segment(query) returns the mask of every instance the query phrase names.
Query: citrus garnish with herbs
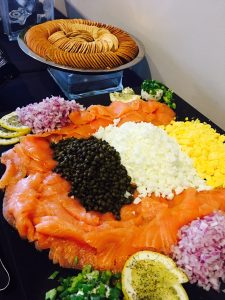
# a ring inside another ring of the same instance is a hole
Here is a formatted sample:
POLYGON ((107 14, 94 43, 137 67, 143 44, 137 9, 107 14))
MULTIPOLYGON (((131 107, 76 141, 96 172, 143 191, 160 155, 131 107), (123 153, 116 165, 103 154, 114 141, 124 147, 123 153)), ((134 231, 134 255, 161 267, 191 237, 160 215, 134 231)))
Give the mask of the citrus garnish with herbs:
POLYGON ((0 145, 4 146, 9 145, 11 145, 19 142, 20 141, 18 137, 13 137, 15 138, 10 138, 4 139, 6 138, 0 138, 0 145))
POLYGON ((0 127, 0 138, 7 139, 9 139, 21 136, 22 134, 23 136, 23 132, 16 131, 12 130, 9 130, 1 126, 0 127))
POLYGON ((0 118, 0 145, 10 145, 19 142, 19 137, 28 134, 31 130, 29 127, 25 126, 20 123, 17 115, 16 112, 12 112, 0 118))
POLYGON ((27 134, 32 130, 28 127, 23 125, 19 120, 17 113, 15 111, 3 116, 0 120, 0 126, 8 130, 19 132, 21 136, 23 133, 23 135, 27 134))
POLYGON ((126 262, 122 272, 122 289, 126 300, 165 300, 163 299, 172 300, 187 300, 188 298, 187 294, 181 284, 187 282, 188 279, 184 272, 177 268, 175 262, 170 258, 162 254, 150 251, 140 251, 131 256, 126 262))

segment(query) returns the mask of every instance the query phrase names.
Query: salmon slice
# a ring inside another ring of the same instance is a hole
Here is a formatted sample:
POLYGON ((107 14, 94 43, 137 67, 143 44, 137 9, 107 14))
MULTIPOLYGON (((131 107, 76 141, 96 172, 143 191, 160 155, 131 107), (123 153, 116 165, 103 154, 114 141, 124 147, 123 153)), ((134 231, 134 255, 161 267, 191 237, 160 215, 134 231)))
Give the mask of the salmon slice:
POLYGON ((68 239, 73 239, 81 242, 83 238, 82 237, 84 234, 84 230, 79 226, 71 226, 72 224, 64 219, 61 218, 57 216, 46 216, 39 218, 39 221, 35 228, 38 233, 42 233, 42 234, 51 236, 56 237, 68 239))
POLYGON ((22 138, 20 144, 23 148, 24 152, 33 159, 39 161, 43 161, 47 159, 52 159, 52 150, 50 149, 48 141, 45 140, 45 139, 32 136, 33 135, 29 135, 27 136, 22 138))
POLYGON ((143 197, 145 198, 142 198, 140 203, 136 204, 133 203, 128 205, 124 205, 121 209, 120 216, 121 214, 121 222, 123 221, 127 221, 131 220, 135 222, 132 223, 137 225, 142 223, 151 221, 156 215, 164 209, 168 208, 168 200, 160 202, 159 198, 147 197, 143 197))
POLYGON ((76 219, 84 222, 87 224, 91 225, 96 226, 100 224, 100 214, 97 212, 87 212, 86 210, 80 203, 77 199, 73 199, 68 197, 69 198, 61 200, 62 205, 67 211, 71 215, 76 219))
POLYGON ((144 113, 150 114, 154 114, 161 105, 162 104, 157 101, 151 100, 147 101, 141 102, 141 108, 144 113))
POLYGON ((150 222, 145 224, 140 228, 137 231, 136 237, 133 242, 133 246, 138 247, 138 248, 142 247, 163 253, 168 254, 171 252, 171 246, 177 243, 177 234, 179 227, 178 222, 171 217, 169 209, 165 210, 161 213, 155 218, 150 222))
POLYGON ((53 263, 58 264, 63 267, 68 268, 80 268, 80 269, 84 266, 88 264, 90 264, 97 269, 97 263, 96 250, 86 245, 73 240, 56 238, 50 238, 49 241, 49 258, 52 259, 53 263))
POLYGON ((101 237, 95 239, 98 245, 96 254, 97 260, 97 269, 107 269, 116 271, 120 271, 123 267, 125 262, 131 254, 137 252, 138 248, 132 247, 131 243, 132 240, 135 233, 134 227, 130 231, 128 228, 124 229, 121 233, 119 229, 110 231, 114 238, 110 241, 108 238, 108 233, 101 233, 101 237), (101 242, 104 241, 105 245, 101 242), (124 233, 126 229, 126 235, 124 233))
POLYGON ((114 122, 113 121, 112 119, 103 118, 99 118, 95 120, 94 119, 91 123, 90 121, 90 126, 93 131, 93 133, 97 131, 100 127, 106 127, 114 122))
POLYGON ((109 118, 111 119, 115 117, 116 116, 112 110, 111 109, 111 105, 107 106, 99 105, 93 105, 88 108, 88 109, 91 113, 95 115, 95 118, 100 116, 104 118, 109 118))
POLYGON ((111 244, 103 251, 99 253, 96 253, 97 262, 96 263, 96 268, 100 270, 112 270, 115 272, 120 272, 122 269, 126 261, 129 257, 130 256, 139 250, 140 249, 128 247, 127 251, 123 251, 123 249, 124 243, 120 243, 122 244, 111 244))
POLYGON ((121 208, 120 212, 121 220, 124 221, 128 221, 133 219, 141 214, 141 203, 137 204, 132 203, 128 205, 125 205, 121 208))
POLYGON ((1 162, 4 164, 5 164, 6 168, 4 173, 0 180, 0 189, 2 189, 6 187, 8 185, 12 183, 17 181, 18 179, 22 178, 26 175, 26 171, 16 166, 22 166, 22 164, 18 164, 19 160, 19 158, 13 149, 10 150, 2 154, 1 162))
POLYGON ((126 103, 117 101, 110 104, 109 109, 114 117, 116 118, 120 118, 125 115, 131 111, 132 111, 132 104, 133 102, 133 110, 137 110, 139 108, 139 104, 138 101, 131 102, 131 103, 126 103))
POLYGON ((89 123, 88 124, 84 124, 79 126, 73 130, 74 131, 70 133, 66 136, 69 137, 86 138, 90 137, 90 136, 95 130, 94 131, 89 123))
POLYGON ((161 202, 157 199, 154 199, 150 197, 146 197, 141 200, 141 214, 142 216, 147 222, 150 221, 160 213, 168 208, 168 203, 161 202))
POLYGON ((97 115, 93 112, 89 110, 84 110, 86 111, 79 111, 71 112, 71 114, 69 116, 70 120, 75 124, 78 125, 82 125, 87 124, 94 120, 95 120, 96 116, 97 115))
POLYGON ((2 177, 0 181, 0 188, 4 188, 8 184, 14 182, 30 174, 34 174, 37 172, 47 172, 53 169, 56 165, 56 161, 53 160, 52 155, 52 150, 50 149, 49 142, 43 138, 39 138, 31 136, 27 136, 22 138, 20 144, 15 145, 14 148, 11 149, 2 154, 1 162, 6 165, 6 170, 2 177))
MULTIPOLYGON (((0 180, 0 188, 4 188, 6 186, 11 183, 16 182, 27 175, 28 171, 27 169, 30 168, 31 164, 31 158, 25 153, 21 143, 16 145, 15 144, 14 148, 10 149, 2 154, 1 159, 1 163, 5 165, 7 167, 6 168, 5 172, 0 180)), ((40 166, 38 166, 38 169, 40 169, 40 166)))
POLYGON ((43 176, 43 181, 41 187, 40 185, 40 190, 43 197, 54 196, 54 197, 58 195, 58 197, 64 197, 69 193, 71 186, 70 188, 70 183, 64 179, 58 174, 53 172, 49 172, 44 175, 43 176))
POLYGON ((33 226, 32 217, 34 212, 38 201, 37 200, 39 196, 38 188, 42 181, 42 177, 39 173, 20 180, 14 184, 9 185, 6 190, 3 201, 3 214, 6 220, 13 226, 17 229, 19 233, 22 238, 28 238, 29 241, 34 241, 35 235, 34 224, 33 226))
POLYGON ((48 137, 50 135, 63 135, 61 136, 65 135, 65 136, 70 133, 72 133, 77 126, 75 124, 72 124, 68 125, 64 127, 50 131, 46 132, 33 135, 31 136, 36 137, 48 137))
POLYGON ((91 246, 95 248, 100 252, 106 248, 108 248, 108 245, 112 244, 116 244, 118 246, 121 242, 126 240, 129 235, 130 231, 127 227, 125 228, 115 228, 107 227, 109 228, 100 227, 93 231, 85 233, 85 241, 91 246))
POLYGON ((140 112, 132 111, 128 113, 123 116, 120 117, 120 122, 119 120, 118 126, 120 126, 125 123, 130 121, 133 122, 141 122, 145 120, 145 116, 140 112))
MULTIPOLYGON (((174 111, 167 106, 166 104, 160 103, 158 101, 158 106, 157 110, 154 111, 154 117, 152 121, 153 124, 158 126, 159 125, 165 125, 170 123, 173 118, 174 120, 175 115, 174 111)), ((156 105, 156 103, 153 104, 156 105)))
POLYGON ((38 161, 39 165, 41 165, 43 170, 49 171, 53 169, 56 165, 56 162, 52 159, 52 155, 53 153, 48 141, 46 139, 33 136, 29 136, 23 137, 20 144, 23 149, 24 153, 31 158, 33 163, 38 161))

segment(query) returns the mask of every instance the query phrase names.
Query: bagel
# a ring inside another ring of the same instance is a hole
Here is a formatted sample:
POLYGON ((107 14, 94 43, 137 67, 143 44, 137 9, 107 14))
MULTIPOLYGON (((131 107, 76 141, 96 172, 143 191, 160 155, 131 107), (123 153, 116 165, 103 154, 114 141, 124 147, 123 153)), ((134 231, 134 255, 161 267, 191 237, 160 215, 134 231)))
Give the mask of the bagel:
POLYGON ((81 19, 60 19, 45 22, 31 27, 25 34, 24 40, 27 45, 33 52, 47 60, 54 62, 58 64, 70 67, 82 69, 113 69, 131 61, 138 55, 138 47, 136 43, 128 33, 116 27, 93 21, 81 19))

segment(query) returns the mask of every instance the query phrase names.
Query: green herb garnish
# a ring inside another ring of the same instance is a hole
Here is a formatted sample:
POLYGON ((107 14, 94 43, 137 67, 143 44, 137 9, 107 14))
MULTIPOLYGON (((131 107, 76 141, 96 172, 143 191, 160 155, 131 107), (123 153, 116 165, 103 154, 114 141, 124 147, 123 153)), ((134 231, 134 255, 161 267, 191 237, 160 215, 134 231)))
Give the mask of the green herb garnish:
POLYGON ((59 271, 56 271, 52 273, 48 278, 49 279, 55 279, 56 277, 59 273, 59 271))
POLYGON ((94 270, 90 265, 86 265, 78 275, 73 276, 69 276, 65 278, 58 278, 59 285, 55 288, 48 291, 45 296, 45 300, 69 300, 73 299, 90 300, 99 300, 103 299, 116 300, 122 299, 123 295, 121 287, 121 274, 119 273, 114 274, 110 271, 102 271, 94 270))
POLYGON ((176 107, 176 105, 173 99, 173 91, 169 89, 163 84, 160 82, 156 80, 144 80, 141 86, 142 91, 146 92, 147 93, 154 98, 160 102, 162 102, 168 105, 170 108, 175 109, 176 107))
POLYGON ((74 265, 77 265, 79 261, 78 257, 76 256, 75 255, 74 261, 74 265))
POLYGON ((57 295, 57 293, 56 289, 52 289, 48 291, 45 296, 45 300, 55 300, 57 295))

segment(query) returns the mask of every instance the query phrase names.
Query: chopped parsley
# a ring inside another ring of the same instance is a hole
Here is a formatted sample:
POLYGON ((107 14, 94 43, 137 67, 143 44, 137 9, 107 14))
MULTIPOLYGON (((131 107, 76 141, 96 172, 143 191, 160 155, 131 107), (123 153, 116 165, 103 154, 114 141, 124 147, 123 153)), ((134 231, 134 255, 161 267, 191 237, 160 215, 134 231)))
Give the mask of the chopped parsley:
POLYGON ((141 86, 142 92, 142 97, 147 93, 149 96, 159 101, 160 102, 167 104, 170 108, 175 109, 176 107, 176 105, 173 99, 173 91, 169 89, 163 84, 160 82, 156 80, 144 80, 141 86))
MULTIPOLYGON (((45 300, 98 300, 102 299, 117 300, 122 299, 123 295, 121 287, 121 274, 119 273, 114 274, 110 271, 103 271, 93 270, 90 265, 86 265, 77 275, 73 276, 69 276, 65 278, 58 278, 59 285, 55 288, 48 291, 45 295, 45 300)), ((55 271, 53 274, 59 275, 55 271)), ((51 278, 52 276, 48 277, 51 278)))

